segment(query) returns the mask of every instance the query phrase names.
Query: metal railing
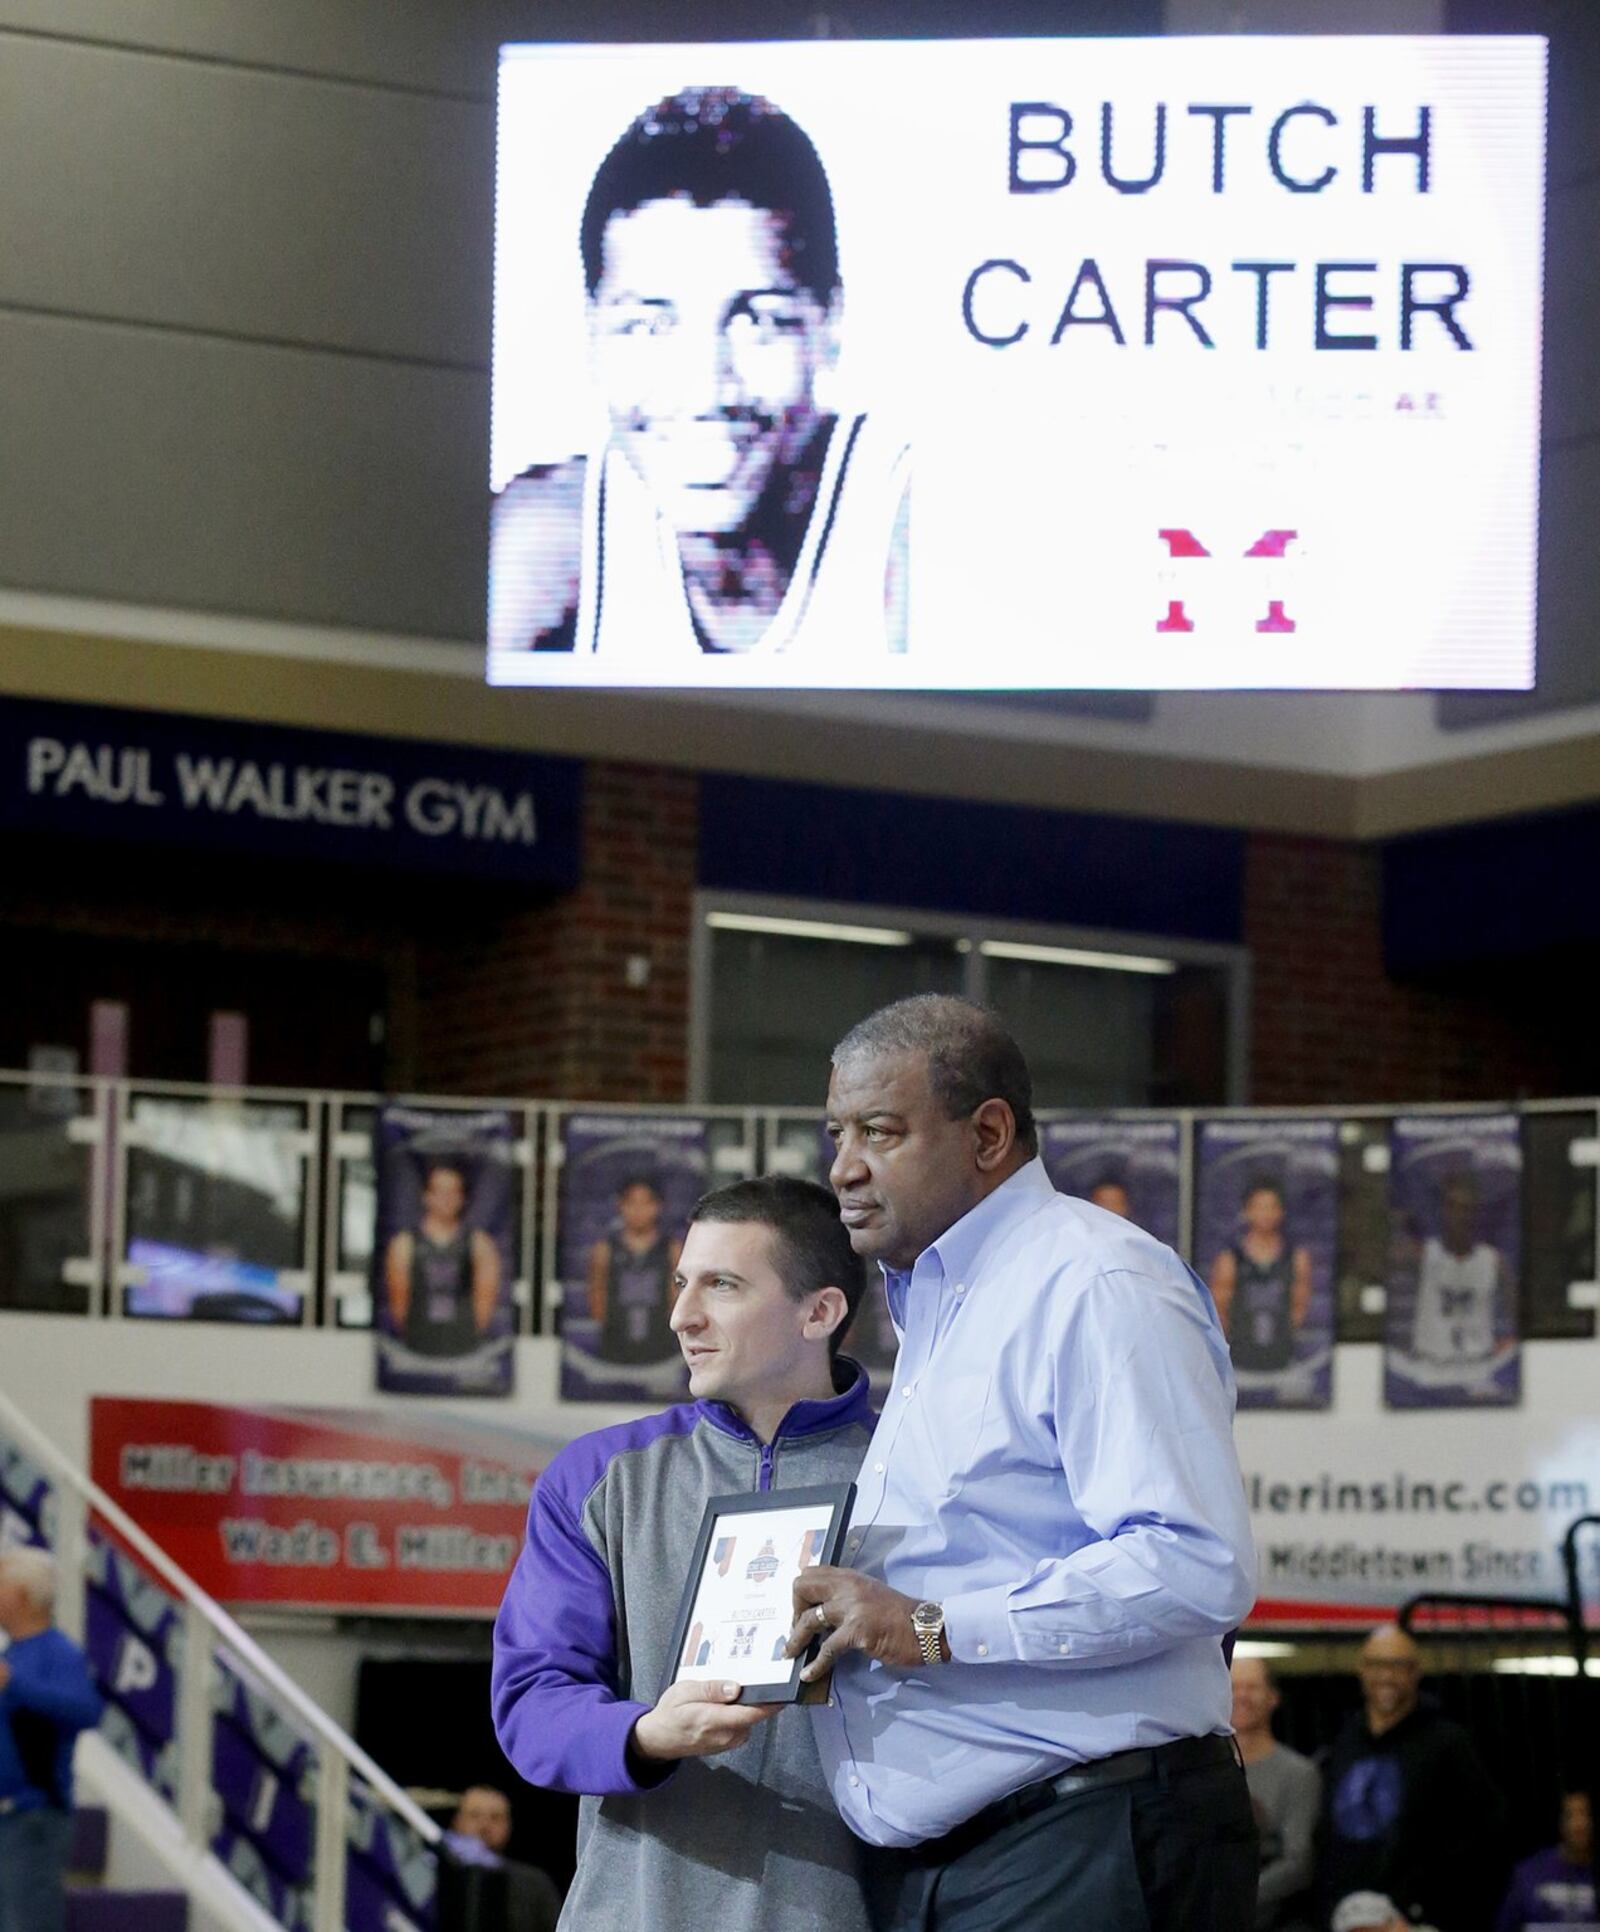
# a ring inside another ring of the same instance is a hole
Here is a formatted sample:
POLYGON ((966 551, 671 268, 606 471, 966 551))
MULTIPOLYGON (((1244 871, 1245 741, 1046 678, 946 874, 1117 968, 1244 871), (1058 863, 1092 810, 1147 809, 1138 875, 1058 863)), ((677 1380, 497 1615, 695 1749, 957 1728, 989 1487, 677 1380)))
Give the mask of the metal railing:
POLYGON ((352 1789, 357 1779, 378 1806, 403 1823, 423 1848, 433 1848, 441 1838, 440 1828, 106 1493, 98 1488, 7 1396, 0 1392, 0 1431, 44 1476, 52 1491, 39 1526, 57 1562, 59 1623, 80 1642, 86 1636, 90 1519, 97 1521, 175 1600, 181 1621, 182 1669, 178 1674, 173 1714, 175 1790, 169 1795, 154 1778, 151 1786, 168 1800, 187 1842, 203 1855, 213 1849, 213 1754, 220 1671, 227 1667, 299 1732, 314 1756, 315 1830, 311 1865, 310 1932, 345 1932, 352 1789))

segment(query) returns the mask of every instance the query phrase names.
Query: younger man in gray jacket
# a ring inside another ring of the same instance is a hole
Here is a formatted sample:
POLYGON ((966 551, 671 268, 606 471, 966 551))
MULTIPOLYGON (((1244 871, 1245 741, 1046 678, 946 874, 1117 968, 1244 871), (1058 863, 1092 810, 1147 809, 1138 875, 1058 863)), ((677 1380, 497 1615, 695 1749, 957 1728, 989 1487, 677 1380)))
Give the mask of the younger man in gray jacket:
POLYGON ((713 1495, 853 1480, 874 1426, 865 1374, 836 1350, 862 1294, 864 1277, 830 1192, 809 1182, 769 1176, 718 1189, 697 1204, 678 1264, 672 1323, 690 1370, 691 1402, 577 1439, 554 1459, 534 1488, 527 1538, 496 1623, 493 1698, 497 1735, 512 1764, 531 1783, 582 1794, 577 1872, 561 1923, 588 1932, 636 1932, 639 1927, 715 1926, 717 1932, 866 1932, 858 1843, 838 1817, 824 1784, 806 1712, 740 1703, 738 1685, 680 1682, 662 1693, 680 1598, 705 1502, 713 1495))

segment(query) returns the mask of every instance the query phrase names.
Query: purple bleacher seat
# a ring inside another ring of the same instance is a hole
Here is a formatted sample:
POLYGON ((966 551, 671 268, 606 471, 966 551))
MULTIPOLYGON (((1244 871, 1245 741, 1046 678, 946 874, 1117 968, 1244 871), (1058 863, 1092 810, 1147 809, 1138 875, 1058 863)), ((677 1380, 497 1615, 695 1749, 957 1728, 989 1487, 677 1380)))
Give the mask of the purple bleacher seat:
POLYGON ((188 1898, 176 1891, 124 1891, 97 1887, 70 1891, 67 1898, 67 1932, 188 1932, 188 1898))
POLYGON ((79 1806, 74 1810, 68 1864, 70 1874, 97 1878, 105 1872, 108 1853, 109 1823, 107 1811, 99 1806, 79 1806))

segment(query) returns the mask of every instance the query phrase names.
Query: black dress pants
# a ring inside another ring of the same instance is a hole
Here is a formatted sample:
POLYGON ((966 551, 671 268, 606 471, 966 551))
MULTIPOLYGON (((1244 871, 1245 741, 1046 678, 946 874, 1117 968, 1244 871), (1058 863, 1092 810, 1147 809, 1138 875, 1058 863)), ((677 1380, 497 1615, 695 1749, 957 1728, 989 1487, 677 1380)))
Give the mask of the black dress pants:
POLYGON ((1230 1759, 1175 1768, 1157 1751, 1146 1775, 1074 1792, 1008 1819, 983 1818, 910 1852, 880 1851, 870 1858, 869 1903, 877 1932, 1252 1932, 1259 1861, 1257 1832, 1242 1768, 1230 1759))

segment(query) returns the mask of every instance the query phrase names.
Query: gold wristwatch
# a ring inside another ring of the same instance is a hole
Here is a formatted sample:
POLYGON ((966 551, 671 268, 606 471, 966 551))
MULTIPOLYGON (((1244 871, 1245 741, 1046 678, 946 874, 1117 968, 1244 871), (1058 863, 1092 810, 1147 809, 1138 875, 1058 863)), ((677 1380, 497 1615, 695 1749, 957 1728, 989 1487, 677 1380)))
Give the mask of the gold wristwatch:
POLYGON ((912 1609, 911 1622, 923 1659, 929 1666, 943 1662, 941 1643, 944 1630, 944 1613, 941 1605, 933 1602, 920 1602, 912 1609))

